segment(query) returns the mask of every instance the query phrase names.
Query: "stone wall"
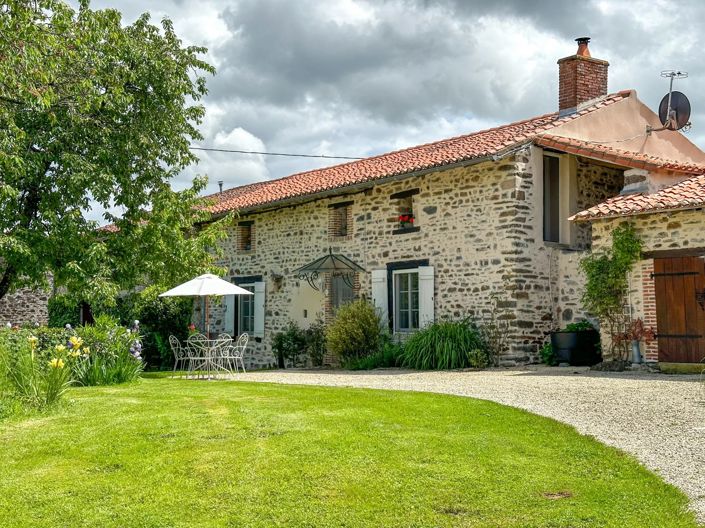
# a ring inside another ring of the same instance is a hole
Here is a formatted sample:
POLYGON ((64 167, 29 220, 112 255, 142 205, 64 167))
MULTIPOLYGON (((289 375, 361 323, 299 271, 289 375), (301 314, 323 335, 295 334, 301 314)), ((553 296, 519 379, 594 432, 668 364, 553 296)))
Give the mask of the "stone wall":
MULTIPOLYGON (((592 164, 578 158, 577 163, 577 195, 575 212, 583 211, 611 197, 618 195, 624 186, 624 178, 622 170, 605 167, 601 165, 592 164)), ((590 249, 592 241, 592 228, 589 222, 574 224, 575 234, 575 246, 579 249, 590 249)))
MULTIPOLYGON (((611 246, 611 231, 624 222, 632 223, 643 244, 643 251, 650 253, 666 252, 676 250, 700 252, 705 249, 705 210, 687 210, 636 216, 632 217, 597 220, 593 222, 593 248, 598 251, 611 246)), ((630 289, 628 303, 628 308, 633 318, 641 318, 647 327, 657 328, 655 288, 654 281, 651 276, 654 266, 653 258, 647 258, 636 264, 629 277, 630 289)), ((658 361, 658 340, 647 344, 641 343, 647 361, 658 361)), ((608 346, 609 336, 603 335, 603 340, 608 346)))
POLYGON ((0 302, 0 324, 4 325, 9 322, 14 325, 31 324, 37 323, 45 325, 48 321, 48 300, 50 296, 50 291, 35 290, 27 289, 20 289, 15 292, 7 294, 0 302))
MULTIPOLYGON (((543 150, 532 146, 531 152, 518 154, 515 227, 511 235, 514 240, 515 254, 511 258, 514 265, 512 271, 515 285, 512 295, 515 301, 514 312, 517 317, 516 325, 522 332, 514 332, 512 337, 518 350, 514 358, 536 359, 537 350, 550 331, 586 317, 580 302, 584 280, 578 269, 578 263, 589 243, 590 231, 583 226, 571 224, 573 245, 559 244, 543 241, 543 150)), ((616 194, 623 184, 623 171, 594 164, 584 159, 563 155, 562 163, 568 163, 575 166, 575 180, 569 215, 597 204, 616 194)))
MULTIPOLYGON (((251 348, 251 368, 274 364, 271 348, 271 334, 281 331, 289 320, 296 320, 304 326, 313 320, 314 314, 307 300, 312 298, 309 284, 296 278, 293 271, 332 250, 345 255, 368 271, 359 275, 356 290, 360 296, 369 298, 371 294, 370 272, 396 262, 424 259, 435 269, 435 319, 469 317, 481 320, 489 317, 496 304, 496 313, 508 326, 509 347, 503 359, 505 365, 536 360, 538 348, 555 324, 556 313, 571 320, 579 316, 579 284, 574 278, 575 258, 543 242, 540 191, 534 182, 543 176, 535 164, 542 151, 528 147, 502 160, 443 170, 378 185, 361 192, 239 217, 224 244, 225 256, 220 264, 227 268, 230 281, 242 276, 261 275, 266 283, 265 336, 251 348), (330 236, 332 204, 350 201, 349 234, 343 238, 330 236), (393 194, 418 189, 413 196, 414 229, 399 232, 399 200, 391 199, 393 194), (251 251, 238 250, 237 223, 253 220, 255 240, 251 251), (284 276, 276 282, 274 276, 284 276)), ((605 197, 595 192, 591 181, 601 185, 607 177, 603 169, 581 164, 581 188, 592 193, 579 203, 592 205, 605 197)), ((215 332, 224 329, 224 305, 214 304, 210 312, 215 332)), ((324 278, 321 283, 320 311, 326 313, 326 282, 324 278)))

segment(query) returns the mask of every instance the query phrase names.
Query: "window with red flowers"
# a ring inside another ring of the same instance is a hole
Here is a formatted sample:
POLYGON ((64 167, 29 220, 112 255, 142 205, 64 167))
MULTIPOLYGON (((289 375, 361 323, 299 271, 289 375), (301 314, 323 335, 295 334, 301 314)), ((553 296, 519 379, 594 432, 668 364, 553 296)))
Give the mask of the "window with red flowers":
POLYGON ((414 190, 404 191, 392 195, 391 198, 396 204, 397 216, 396 215, 397 228, 394 232, 395 234, 413 231, 417 231, 418 229, 414 212, 414 196, 418 193, 418 189, 412 189, 414 190))

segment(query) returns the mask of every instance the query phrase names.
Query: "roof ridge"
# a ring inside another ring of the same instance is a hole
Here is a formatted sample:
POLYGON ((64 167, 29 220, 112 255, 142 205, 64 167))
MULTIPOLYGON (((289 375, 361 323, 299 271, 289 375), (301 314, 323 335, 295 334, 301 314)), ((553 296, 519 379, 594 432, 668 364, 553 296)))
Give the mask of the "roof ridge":
POLYGON ((558 112, 552 112, 464 134, 381 153, 361 159, 295 173, 277 178, 234 187, 224 191, 204 196, 205 199, 214 199, 216 203, 208 208, 215 213, 221 213, 236 209, 249 208, 375 180, 388 177, 480 158, 502 152, 524 141, 534 138, 537 132, 546 132, 562 124, 630 96, 632 91, 628 90, 605 95, 579 111, 566 116, 560 116, 558 112), (286 182, 295 182, 290 188, 286 188, 286 182))

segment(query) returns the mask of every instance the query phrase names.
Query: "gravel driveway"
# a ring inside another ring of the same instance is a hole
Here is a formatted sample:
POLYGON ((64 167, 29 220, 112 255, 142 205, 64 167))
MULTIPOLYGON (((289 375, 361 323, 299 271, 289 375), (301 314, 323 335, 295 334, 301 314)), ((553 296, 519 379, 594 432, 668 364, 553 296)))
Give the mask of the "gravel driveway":
POLYGON ((579 431, 633 454, 649 468, 657 472, 667 481, 679 487, 689 496, 700 521, 705 523, 705 391, 697 376, 669 376, 660 374, 591 372, 582 368, 560 368, 529 367, 521 369, 494 370, 475 372, 450 371, 440 372, 415 372, 392 369, 363 372, 290 370, 253 372, 238 376, 239 380, 293 384, 305 384, 435 392, 480 398, 520 408, 570 424, 579 431))

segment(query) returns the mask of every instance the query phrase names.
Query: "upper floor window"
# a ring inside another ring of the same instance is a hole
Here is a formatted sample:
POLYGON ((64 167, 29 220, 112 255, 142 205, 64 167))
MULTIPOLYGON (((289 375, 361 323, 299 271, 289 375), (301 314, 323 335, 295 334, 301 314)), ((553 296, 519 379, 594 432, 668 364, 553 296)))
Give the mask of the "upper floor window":
POLYGON ((560 158, 556 156, 544 155, 543 158, 543 233, 544 241, 556 242, 560 242, 560 219, 561 221, 560 208, 561 185, 560 176, 560 158))
POLYGON ((352 202, 344 202, 342 203, 331 204, 329 207, 329 237, 346 237, 351 234, 352 220, 352 202))
POLYGON ((238 238, 238 251, 250 251, 254 249, 254 221, 242 221, 244 222, 239 222, 237 230, 238 238))
POLYGON ((411 189, 413 190, 404 191, 397 193, 391 195, 390 199, 396 202, 396 210, 397 214, 398 228, 394 233, 401 233, 418 230, 417 221, 414 211, 414 196, 419 193, 419 189, 411 189))

